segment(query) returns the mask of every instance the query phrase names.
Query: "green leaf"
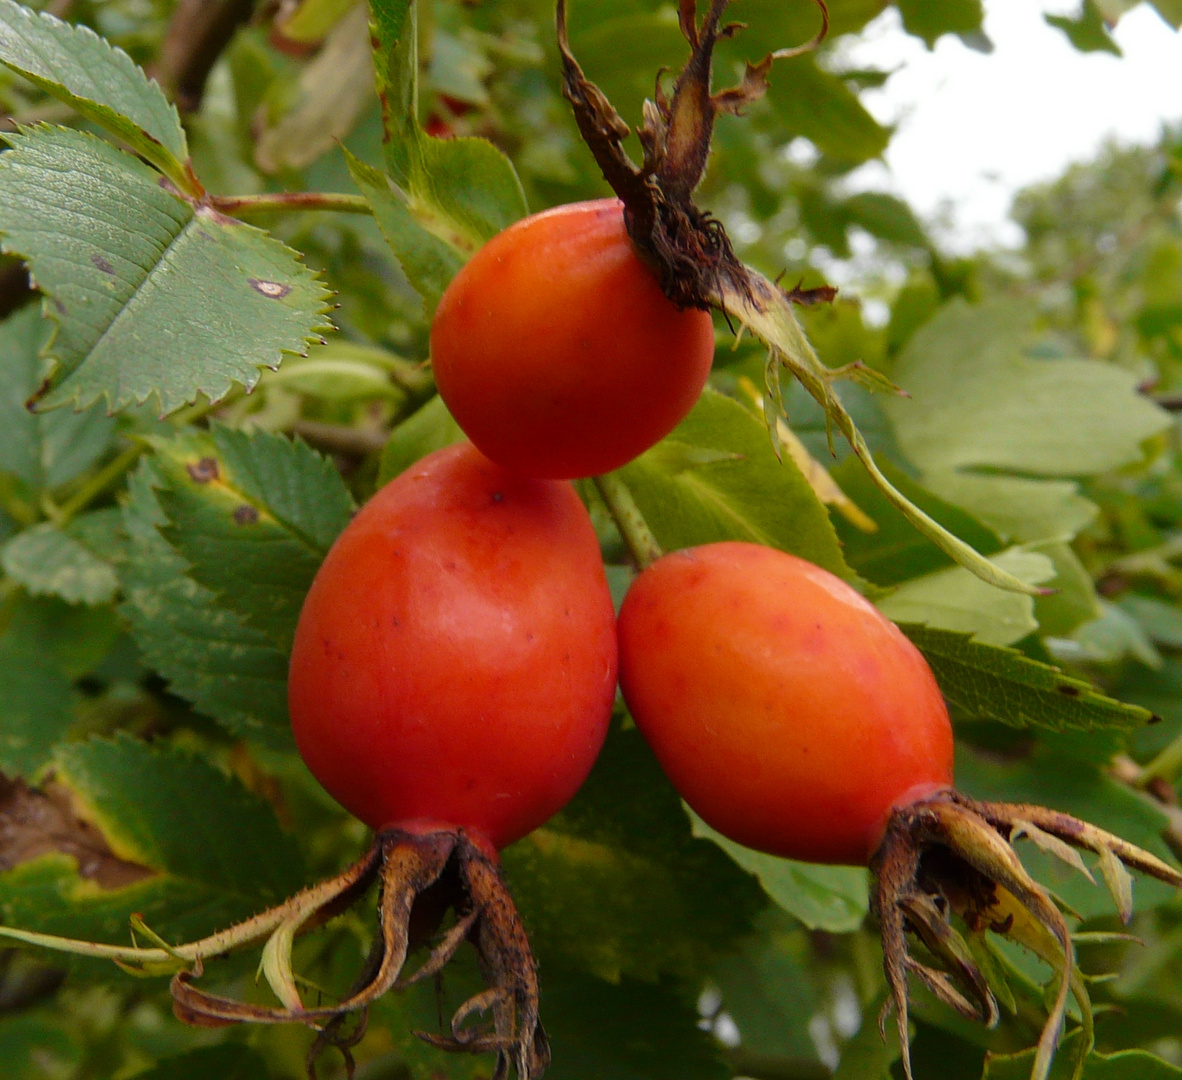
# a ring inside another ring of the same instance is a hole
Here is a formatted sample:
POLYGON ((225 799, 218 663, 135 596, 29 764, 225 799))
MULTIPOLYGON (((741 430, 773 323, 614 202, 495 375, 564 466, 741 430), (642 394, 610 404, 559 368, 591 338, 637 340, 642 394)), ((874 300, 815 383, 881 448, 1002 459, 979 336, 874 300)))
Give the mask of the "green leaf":
POLYGON ((144 869, 131 884, 105 890, 86 877, 73 858, 56 853, 34 859, 0 876, 0 920, 7 925, 70 937, 121 943, 127 941, 130 915, 137 913, 164 938, 179 943, 235 922, 287 897, 304 883, 300 856, 293 839, 280 831, 272 809, 205 761, 160 744, 151 746, 125 736, 60 746, 55 757, 55 776, 69 791, 84 818, 97 826, 111 852, 126 863, 144 869))
POLYGON ((1150 0, 1151 6, 1156 10, 1163 20, 1176 30, 1182 29, 1182 0, 1150 0))
POLYGON ((715 831, 687 807, 694 835, 715 842, 742 868, 756 877, 769 896, 785 910, 801 921, 806 927, 836 933, 852 932, 861 925, 869 909, 868 877, 865 868, 810 864, 764 854, 735 843, 715 831))
POLYGON ((524 193, 513 166, 501 151, 484 139, 470 137, 441 139, 426 135, 418 122, 417 5, 406 0, 373 0, 371 6, 378 94, 382 104, 386 164, 397 193, 351 162, 355 177, 371 202, 389 242, 410 278, 422 295, 429 314, 434 307, 438 278, 450 260, 461 264, 488 239, 528 213, 524 193))
POLYGON ((238 1042, 196 1049, 180 1055, 163 1058, 153 1068, 136 1074, 136 1080, 266 1080, 269 1075, 266 1062, 256 1050, 238 1042))
POLYGON ((233 221, 205 207, 195 208, 164 190, 153 170, 94 136, 65 128, 39 127, 8 137, 14 148, 0 156, 0 181, 6 196, 0 204, 0 229, 7 249, 26 256, 58 329, 49 351, 59 366, 39 398, 43 407, 86 406, 102 398, 113 411, 155 396, 163 413, 171 412, 202 394, 216 401, 237 382, 252 388, 262 367, 277 367, 284 352, 299 353, 318 331, 327 329, 325 288, 291 251, 258 229, 233 221))
POLYGON ((121 610, 130 622, 132 634, 147 663, 169 681, 171 690, 238 736, 283 749, 293 747, 286 704, 287 657, 260 632, 247 625, 241 617, 217 606, 213 594, 186 576, 187 562, 167 544, 157 529, 167 523, 153 488, 166 485, 153 463, 145 461, 130 480, 130 498, 123 510, 126 529, 131 539, 130 555, 120 574, 124 600, 121 610))
POLYGON ((183 190, 196 193, 200 189, 186 165, 189 157, 184 131, 175 107, 124 51, 113 47, 87 27, 67 24, 47 13, 36 13, 10 0, 0 0, 0 61, 28 79, 39 88, 67 103, 83 116, 111 132, 152 163, 183 190))
MULTIPOLYGON (((972 633, 981 641, 996 645, 1012 644, 1038 628, 1032 596, 999 590, 959 565, 909 580, 877 604, 893 621, 925 623, 942 629, 972 633)), ((1053 563, 1045 554, 1012 547, 992 557, 990 562, 1020 580, 1036 586, 1050 581, 1055 575, 1053 563)))
POLYGON ((666 439, 619 471, 661 547, 668 551, 724 540, 741 540, 780 548, 848 579, 853 575, 845 564, 828 513, 791 459, 777 460, 762 422, 738 403, 708 388, 690 414, 666 439))
POLYGON ((422 299, 427 318, 431 317, 443 292, 465 261, 464 257, 449 243, 430 232, 417 221, 402 197, 384 174, 360 161, 346 149, 344 153, 354 181, 371 206, 377 223, 408 279, 422 299))
POLYGON ((19 534, 0 548, 0 566, 7 575, 34 595, 56 595, 70 603, 105 604, 114 599, 118 584, 114 567, 95 550, 85 544, 78 535, 85 535, 85 522, 78 518, 63 530, 52 523, 42 523, 19 534))
POLYGON ((191 430, 172 439, 153 438, 159 472, 168 482, 156 494, 168 523, 162 534, 189 563, 188 576, 215 595, 216 603, 240 616, 247 625, 263 633, 282 651, 288 651, 303 600, 328 549, 350 519, 354 506, 348 491, 331 461, 302 443, 266 432, 247 433, 215 425, 208 434, 191 430))
POLYGON ((869 160, 881 154, 889 142, 890 132, 875 120, 841 78, 822 69, 812 55, 805 55, 777 65, 772 74, 767 96, 778 117, 792 133, 806 137, 823 153, 842 162, 857 163, 869 160))
POLYGON ((655 984, 626 978, 613 983, 547 964, 543 993, 543 1015, 555 1058, 546 1075, 556 1080, 711 1080, 727 1080, 732 1073, 721 1061, 718 1044, 698 1026, 698 1015, 691 998, 668 983, 655 984))
POLYGON ((891 1067, 900 1056, 899 1040, 889 1031, 885 1040, 880 1034, 875 1023, 866 1021, 877 1014, 879 1003, 875 1002, 866 1012, 862 1024, 854 1038, 844 1046, 839 1066, 833 1075, 833 1080, 887 1080, 893 1076, 891 1067))
POLYGON ((93 672, 109 654, 120 636, 121 628, 113 608, 69 604, 55 597, 35 598, 23 592, 6 604, 5 615, 12 615, 6 632, 11 638, 74 680, 93 672))
MULTIPOLYGON (((957 788, 978 799, 1043 805, 1090 822, 1172 863, 1173 859, 1161 836, 1167 826, 1167 817, 1152 799, 1107 776, 1107 761, 1091 762, 1062 753, 1054 743, 1065 735, 1042 738, 1022 757, 1003 759, 958 743, 956 757, 957 788)), ((1085 918, 1114 915, 1112 901, 1104 888, 1093 885, 1075 870, 1052 855, 1046 855, 1031 844, 1021 844, 1018 852, 1031 873, 1085 918)), ((1176 890, 1149 877, 1137 876, 1133 894, 1138 907, 1153 907, 1176 899, 1176 890)))
MULTIPOLYGON (((1075 1060, 1079 1034, 1074 1032, 1063 1040, 1049 1074, 1049 1080, 1182 1080, 1182 1070, 1145 1050, 1127 1050, 1108 1055, 1094 1052, 1088 1056, 1078 1077, 1073 1076, 1072 1068, 1075 1060)), ((988 1054, 982 1080, 1028 1080, 1036 1051, 1032 1049, 1015 1054, 988 1054)))
MULTIPOLYGON (((860 575, 880 586, 895 585, 954 564, 950 555, 914 527, 901 510, 885 496, 856 458, 851 455, 829 473, 843 492, 873 520, 878 529, 872 533, 864 533, 835 514, 835 522, 846 560, 860 575)), ((1004 547, 999 537, 970 514, 934 495, 884 458, 879 464, 883 473, 899 492, 939 523, 987 557, 1004 547)))
POLYGON ((1001 536, 1015 543, 1028 543, 1044 540, 1069 540, 1094 520, 1098 512, 1096 505, 1079 494, 1078 483, 1065 480, 1037 480, 1023 477, 965 472, 948 469, 928 469, 924 475, 924 485, 938 496, 969 511, 1001 536))
POLYGON ((1098 692, 1088 682, 1062 673, 1057 668, 1028 658, 1017 650, 983 643, 963 634, 903 622, 900 627, 923 652, 944 694, 960 718, 996 721, 1014 727, 1035 727, 1058 731, 1075 729, 1089 731, 1107 729, 1128 731, 1150 722, 1154 716, 1148 709, 1116 701, 1098 692))
POLYGON ((751 919, 767 903, 757 884, 714 845, 694 838, 679 798, 636 729, 612 730, 587 782, 564 811, 503 853, 505 872, 537 953, 546 962, 577 968, 613 982, 627 976, 648 980, 671 974, 697 983, 713 959, 750 931, 751 919))
POLYGON ((1004 299, 972 307, 958 300, 947 305, 912 337, 891 375, 913 398, 882 400, 906 456, 923 470, 994 470, 1058 477, 1076 477, 1101 473, 1141 459, 1141 442, 1171 426, 1170 416, 1137 392, 1138 376, 1114 365, 1084 359, 1031 359, 1034 311, 1029 306, 1004 299))
POLYGON ((1136 620, 1155 643, 1174 649, 1182 649, 1182 609, 1175 605, 1154 597, 1135 593, 1128 593, 1117 602, 1119 607, 1136 620))
POLYGON ((53 749, 64 737, 76 719, 73 711, 74 697, 71 681, 53 661, 11 628, 0 637, 0 738, 0 772, 10 776, 34 777, 50 759, 53 749))
MULTIPOLYGON (((814 1015, 825 1008, 811 975, 808 954, 802 950, 803 928, 777 907, 771 907, 758 919, 758 931, 743 942, 740 948, 721 958, 710 973, 710 982, 720 994, 720 1006, 739 1028, 743 1056, 747 1061, 775 1058, 817 1063, 817 1049, 808 1029, 814 1015)), ((733 1064, 742 1071, 743 1065, 736 1060, 733 1064)))
POLYGON ((1078 50, 1085 53, 1103 51, 1119 57, 1122 53, 1120 48, 1111 36, 1099 9, 1092 0, 1083 0, 1080 11, 1075 18, 1048 14, 1044 14, 1045 21, 1050 25, 1063 31, 1073 46, 1078 50))
POLYGON ((41 381, 41 351, 48 338, 51 324, 42 318, 37 308, 29 305, 0 323, 0 432, 0 472, 8 473, 26 485, 34 495, 62 486, 89 469, 108 449, 114 436, 114 424, 98 406, 79 413, 65 410, 35 416, 25 406, 41 381))
POLYGON ((937 39, 945 33, 965 34, 981 30, 984 12, 981 0, 941 0, 937 3, 930 0, 895 0, 902 17, 904 26, 907 32, 923 39, 929 48, 933 47, 937 39))
POLYGON ((1052 579, 1053 594, 1036 598, 1034 603, 1035 615, 1039 625, 1039 633, 1043 638, 1068 636, 1083 624, 1100 616, 1102 612, 1102 604, 1096 592, 1092 577, 1072 548, 1065 542, 1039 544, 1033 548, 1050 559, 1054 567, 1055 575, 1052 579))
POLYGON ((0 1061, 4 1061, 6 1080, 45 1080, 46 1076, 73 1075, 82 1057, 83 1051, 79 1043, 78 1025, 71 1025, 62 1018, 40 1010, 6 1016, 0 1026, 0 1061))
POLYGON ((429 453, 465 439, 465 435, 447 409, 441 397, 436 395, 393 431, 382 453, 378 481, 382 486, 429 453))
POLYGON ((859 226, 876 238, 899 245, 926 248, 930 245, 925 233, 910 207, 899 199, 881 192, 863 192, 846 199, 841 205, 841 209, 849 224, 859 226))
POLYGON ((372 103, 374 95, 366 4, 355 3, 331 30, 313 57, 302 69, 291 106, 281 117, 258 132, 254 146, 254 162, 265 174, 306 167, 349 135, 363 110, 372 103))

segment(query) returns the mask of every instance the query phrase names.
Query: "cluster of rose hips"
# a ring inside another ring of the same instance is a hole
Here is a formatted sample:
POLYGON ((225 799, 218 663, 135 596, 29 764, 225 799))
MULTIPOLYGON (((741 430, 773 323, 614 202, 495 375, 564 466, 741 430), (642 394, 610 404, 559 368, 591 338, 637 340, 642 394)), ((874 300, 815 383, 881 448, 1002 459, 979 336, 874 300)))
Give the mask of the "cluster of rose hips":
POLYGON ((315 775, 340 802, 373 828, 462 828, 498 849, 538 827, 566 803, 586 777, 605 736, 616 690, 618 640, 620 684, 628 707, 679 791, 710 824, 735 840, 761 850, 820 862, 864 864, 878 845, 891 807, 952 785, 952 735, 943 701, 929 669, 913 645, 852 588, 815 566, 770 548, 726 542, 666 556, 640 572, 616 621, 592 521, 568 479, 616 469, 666 435, 692 407, 709 373, 715 337, 709 313, 675 308, 631 248, 619 203, 607 200, 559 208, 524 220, 492 240, 462 269, 439 304, 431 332, 432 362, 440 394, 471 441, 435 452, 380 490, 331 550, 306 600, 295 641, 290 680, 291 717, 300 751, 315 775))
MULTIPOLYGON (((628 708, 680 793, 719 832, 759 850, 820 862, 866 864, 879 844, 892 808, 951 787, 953 739, 943 700, 927 665, 912 644, 851 587, 821 569, 773 548, 723 542, 661 557, 636 577, 616 621, 595 529, 570 479, 615 470, 668 434, 693 406, 710 371, 715 337, 709 313, 672 305, 631 247, 619 202, 607 200, 560 208, 525 219, 488 243, 461 271, 440 301, 431 333, 432 363, 441 396, 471 441, 434 452, 384 487, 360 512, 331 549, 305 601, 294 643, 289 688, 291 721, 302 757, 326 789, 362 821, 404 845, 462 840, 492 866, 497 850, 535 830, 569 801, 588 774, 605 738, 619 681, 628 708)), ((520 1033, 520 1015, 499 1026, 499 1044, 520 1073, 540 1072, 547 1054, 532 1033, 520 1033)), ((516 1010, 536 1024, 529 973, 503 988, 516 1010)))
POLYGON ((1060 979, 1031 1076, 1045 1078, 1062 1029, 1069 992, 1080 1002, 1088 1050, 1092 1020, 1066 921, 1054 900, 1024 871, 1010 843, 1025 834, 1058 851, 1079 847, 1181 885, 1182 876, 1155 857, 1085 823, 1040 807, 976 802, 953 789, 953 734, 943 697, 924 658, 899 629, 843 580, 782 550, 726 541, 665 555, 638 569, 616 620, 594 526, 570 480, 617 469, 667 435, 695 404, 711 368, 714 329, 708 312, 673 305, 628 238, 622 204, 609 200, 559 208, 524 220, 493 239, 461 270, 440 301, 430 336, 438 392, 470 440, 429 455, 378 492, 336 541, 307 596, 296 634, 290 673, 290 713, 299 750, 315 776, 339 802, 376 830, 384 895, 383 934, 366 988, 339 1008, 350 1009, 403 980, 410 910, 426 891, 450 880, 455 920, 420 971, 437 971, 465 938, 474 942, 490 990, 460 1007, 448 1036, 425 1036, 450 1049, 497 1051, 499 1078, 512 1067, 523 1080, 543 1072, 550 1055, 538 1017, 538 983, 525 935, 497 871, 497 851, 538 827, 566 804, 587 776, 606 736, 618 682, 628 710, 679 793, 716 830, 741 844, 783 857, 872 868, 887 978, 908 1072, 907 982, 913 975, 950 1006, 989 1025, 998 1021, 998 1001, 952 920, 954 913, 971 934, 1008 932, 1052 964, 1060 979), (920 939, 938 968, 910 955, 908 931, 920 939), (492 1011, 491 1030, 466 1026, 474 1012, 492 1011))

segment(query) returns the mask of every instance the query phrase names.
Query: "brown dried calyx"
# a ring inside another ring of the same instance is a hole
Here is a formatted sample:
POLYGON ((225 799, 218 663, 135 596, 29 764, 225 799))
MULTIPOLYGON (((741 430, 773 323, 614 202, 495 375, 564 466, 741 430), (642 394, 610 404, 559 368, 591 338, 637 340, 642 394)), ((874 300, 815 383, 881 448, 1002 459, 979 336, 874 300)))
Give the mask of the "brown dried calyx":
MULTIPOLYGON (((908 975, 913 975, 940 1000, 963 1015, 991 1027, 999 1021, 998 993, 1003 992, 1004 975, 985 938, 990 932, 1020 943, 1051 966, 1059 980, 1037 1047, 1030 1080, 1046 1080, 1065 1022, 1069 995, 1076 997, 1082 1026, 1072 1076, 1078 1077, 1093 1043, 1092 1010, 1085 980, 1075 963, 1074 936, 1056 899, 1027 873, 1012 846, 1022 836, 1043 851, 1057 857, 1094 882, 1093 876, 1079 855, 1080 849, 1097 855, 1097 866, 1125 923, 1132 915, 1132 882, 1125 866, 1182 888, 1182 874, 1152 854, 1086 822, 1040 806, 977 801, 950 789, 892 812, 883 839, 870 865, 875 879, 873 906, 880 924, 890 997, 878 1021, 883 1032, 889 1008, 895 1008, 906 1077, 912 1077, 908 1043, 908 975), (936 967, 916 959, 908 948, 908 931, 919 940, 936 967)), ((1129 940, 1125 934, 1093 934, 1090 940, 1129 940)))
MULTIPOLYGON (((572 105, 582 135, 609 184, 624 203, 628 232, 639 254, 656 270, 666 295, 680 307, 726 307, 727 295, 737 293, 750 301, 757 283, 735 255, 721 222, 695 206, 691 196, 701 180, 709 153, 715 118, 720 114, 735 115, 767 91, 767 75, 775 61, 814 49, 828 33, 828 14, 823 0, 815 0, 823 18, 820 32, 804 46, 773 52, 755 65, 748 63, 741 84, 716 94, 711 92, 712 59, 716 42, 733 36, 743 24, 720 22, 730 0, 712 0, 699 26, 696 0, 679 0, 679 24, 691 48, 690 58, 676 79, 671 98, 664 93, 658 73, 654 99, 643 102, 643 124, 637 131, 645 156, 639 168, 622 147, 631 130, 603 93, 585 77, 568 44, 565 0, 558 0, 556 14, 558 43, 564 69, 564 93, 572 105)), ((785 292, 790 299, 805 303, 832 298, 834 289, 785 292)))
POLYGON ((363 1037, 368 1006, 387 991, 402 989, 438 974, 466 940, 473 945, 487 989, 464 1002, 454 1014, 448 1034, 416 1033, 435 1047, 467 1053, 496 1053, 493 1080, 505 1080, 511 1068, 520 1080, 537 1080, 550 1062, 549 1045, 539 1021, 537 972, 524 929, 502 878, 491 845, 464 829, 446 829, 420 834, 389 827, 378 833, 367 854, 339 875, 308 888, 267 911, 196 942, 171 946, 134 915, 131 929, 152 941, 152 947, 109 945, 0 926, 0 937, 65 953, 112 960, 126 970, 145 975, 173 974, 171 989, 177 1018, 192 1025, 214 1027, 241 1022, 306 1024, 318 1032, 308 1057, 308 1076, 315 1080, 317 1058, 330 1047, 342 1051, 349 1077, 354 1073, 350 1049, 363 1037), (295 937, 322 925, 357 902, 376 881, 379 886, 379 934, 353 986, 338 1003, 305 1007, 291 961, 295 937), (267 1007, 213 994, 196 985, 206 961, 258 941, 265 941, 260 969, 281 1004, 267 1007), (429 955, 412 974, 402 970, 411 950, 434 939, 429 955), (490 1024, 470 1024, 474 1015, 490 1013, 490 1024), (447 910, 454 910, 454 921, 440 933, 447 910))
POLYGON ((418 835, 391 828, 379 833, 368 854, 338 877, 314 886, 267 913, 207 940, 170 952, 194 965, 175 973, 171 987, 177 1018, 199 1027, 239 1022, 304 1023, 319 1031, 308 1056, 308 1076, 314 1079, 317 1058, 331 1046, 343 1052, 349 1076, 354 1071, 350 1048, 364 1036, 367 1007, 379 997, 437 975, 466 940, 475 947, 479 968, 489 988, 463 1003, 452 1017, 449 1035, 415 1032, 424 1040, 447 1051, 497 1054, 493 1080, 505 1080, 511 1068, 520 1080, 537 1080, 550 1062, 549 1045, 539 1020, 537 971, 523 926, 487 845, 476 843, 462 828, 418 835), (350 992, 336 1005, 305 1008, 291 966, 291 945, 296 934, 315 927, 353 904, 376 879, 380 885, 378 936, 350 992), (202 958, 267 935, 261 968, 283 1005, 260 1006, 211 994, 193 984, 202 973, 202 958), (455 909, 455 922, 437 938, 426 960, 411 974, 402 971, 411 948, 436 933, 447 909, 455 909), (490 1025, 469 1025, 469 1020, 483 1011, 492 1015, 490 1025))

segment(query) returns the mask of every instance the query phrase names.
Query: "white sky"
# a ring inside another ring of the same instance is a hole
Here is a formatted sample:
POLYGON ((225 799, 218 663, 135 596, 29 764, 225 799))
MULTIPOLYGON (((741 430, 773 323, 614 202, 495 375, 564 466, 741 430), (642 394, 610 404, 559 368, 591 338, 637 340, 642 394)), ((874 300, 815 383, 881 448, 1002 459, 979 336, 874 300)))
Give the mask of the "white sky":
POLYGON ((942 37, 933 51, 903 32, 893 6, 867 29, 860 41, 841 52, 841 67, 872 67, 896 72, 882 90, 865 93, 862 100, 880 121, 899 125, 883 164, 871 162, 851 178, 853 187, 897 191, 928 221, 943 212, 953 228, 937 232, 945 246, 964 251, 983 244, 1018 244, 1022 233, 1007 217, 1011 195, 1022 186, 1055 177, 1069 162, 1089 159, 1110 135, 1128 144, 1155 141, 1164 121, 1182 121, 1182 39, 1145 2, 1123 17, 1113 35, 1125 55, 1077 52, 1060 30, 1045 24, 1042 12, 1075 16, 1080 0, 986 0, 985 30, 996 48, 990 56, 975 52, 950 35, 942 37))

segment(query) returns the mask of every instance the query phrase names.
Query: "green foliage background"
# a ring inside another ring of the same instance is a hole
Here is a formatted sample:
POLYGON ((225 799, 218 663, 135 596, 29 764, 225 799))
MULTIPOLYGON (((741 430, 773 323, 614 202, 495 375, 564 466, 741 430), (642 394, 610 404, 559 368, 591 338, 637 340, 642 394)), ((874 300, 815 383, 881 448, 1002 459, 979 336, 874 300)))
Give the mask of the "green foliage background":
MULTIPOLYGON (((452 274, 485 239, 528 211, 608 193, 561 98, 550 0, 373 0, 374 46, 363 6, 311 0, 239 27, 213 69, 201 107, 182 116, 136 66, 153 63, 175 12, 171 0, 77 0, 64 25, 0 0, 0 104, 11 117, 0 158, 0 271, 26 259, 39 291, 0 323, 0 923, 125 943, 131 914, 178 943, 250 914, 352 861, 365 831, 326 797, 294 754, 285 711, 286 656, 300 603, 321 559, 358 503, 424 453, 460 438, 424 367, 430 314, 452 274), (198 200, 202 190, 222 198, 305 191, 342 193, 333 210, 282 213, 198 200), (45 792, 48 817, 28 814, 30 786, 45 792), (278 49, 277 32, 314 47, 278 49)), ((850 383, 839 391, 893 483, 932 517, 1019 577, 1058 590, 1036 599, 986 586, 909 526, 840 443, 831 456, 824 415, 798 386, 786 395, 789 427, 877 530, 822 502, 792 457, 776 458, 752 389, 762 385, 763 350, 719 325, 712 387, 671 437, 617 473, 665 548, 737 537, 794 551, 857 583, 925 650, 955 715, 960 786, 973 796, 1045 803, 1082 816, 1164 856, 1182 848, 1182 825, 1172 792, 1182 766, 1182 466, 1174 412, 1182 406, 1182 128, 1150 147, 1114 149, 1014 203, 1028 240, 1018 255, 947 256, 908 206, 884 192, 848 193, 844 179, 891 140, 858 99, 887 73, 841 70, 835 48, 887 8, 884 0, 833 0, 830 45, 775 67, 769 93, 741 119, 723 118, 699 201, 731 226, 741 257, 765 273, 822 284, 815 262, 850 257, 852 235, 874 238, 874 272, 854 294, 801 316, 827 366, 863 361, 909 391, 911 398, 876 397, 850 383), (868 319, 858 295, 886 302, 889 320, 868 319), (786 150, 807 140, 813 163, 786 150)), ((718 836, 682 806, 621 708, 596 771, 563 813, 504 853, 505 868, 540 960, 555 1079, 897 1077, 897 1052, 872 1022, 885 991, 863 870, 802 865, 749 852, 718 836)), ((98 963, 0 951, 0 1068, 10 1080, 302 1077, 309 1036, 299 1029, 188 1029, 171 1019, 165 988, 98 963)), ((1137 944, 1081 947, 1102 1010, 1091 1080, 1182 1078, 1182 906, 1162 885, 1138 882, 1137 944)), ((1004 948, 995 959, 1013 1005, 992 1033, 970 1025, 921 992, 914 1010, 917 1078, 1024 1077, 1043 1012, 1040 967, 1004 948)), ((571 7, 572 49, 631 123, 658 70, 685 59, 674 6, 662 0, 580 0, 571 7)), ((431 987, 381 1001, 357 1054, 362 1080, 488 1076, 489 1060, 444 1057, 410 1035, 440 1022, 431 987)), ((746 0, 735 12, 750 28, 718 48, 720 85, 767 49, 807 40, 819 18, 807 0, 746 0)), ((374 921, 364 908, 301 940, 296 960, 314 984, 340 991, 366 954, 374 921)), ((980 35, 980 2, 897 2, 904 29, 931 45, 945 34, 980 35)), ((1106 898, 1031 848, 1022 855, 1092 931, 1118 927, 1106 898)), ((1105 27, 1132 4, 1085 0, 1076 18, 1049 18, 1079 49, 1115 49, 1105 27)), ((593 484, 582 484, 619 595, 632 575, 624 543, 593 484)), ((265 1001, 247 957, 209 975, 227 991, 265 1001)), ((440 994, 459 1002, 478 977, 470 958, 449 970, 440 994)), ((1177 0, 1155 0, 1165 22, 1182 23, 1177 0)))

